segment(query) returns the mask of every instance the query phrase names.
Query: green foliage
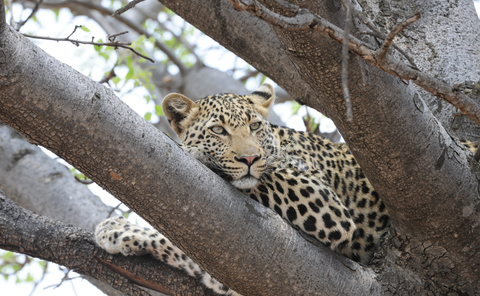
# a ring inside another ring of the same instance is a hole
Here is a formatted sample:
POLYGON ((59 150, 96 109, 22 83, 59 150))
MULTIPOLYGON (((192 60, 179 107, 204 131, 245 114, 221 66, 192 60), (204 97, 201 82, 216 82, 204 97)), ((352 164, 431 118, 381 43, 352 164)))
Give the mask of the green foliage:
POLYGON ((35 281, 35 278, 33 276, 32 267, 37 264, 42 270, 45 275, 47 268, 47 262, 38 260, 22 254, 18 254, 13 252, 5 251, 0 250, 0 276, 5 280, 13 279, 17 283, 31 283, 36 284, 40 281, 35 281))

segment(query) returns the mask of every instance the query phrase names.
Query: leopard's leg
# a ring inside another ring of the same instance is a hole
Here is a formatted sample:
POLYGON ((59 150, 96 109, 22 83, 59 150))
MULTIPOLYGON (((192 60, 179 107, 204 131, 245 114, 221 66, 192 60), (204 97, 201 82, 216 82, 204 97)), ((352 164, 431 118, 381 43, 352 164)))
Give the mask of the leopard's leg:
POLYGON ((110 253, 114 254, 121 253, 124 255, 143 255, 149 253, 155 258, 164 262, 169 265, 187 272, 189 275, 198 279, 207 287, 211 289, 218 294, 222 295, 241 296, 241 295, 228 288, 213 278, 197 264, 193 261, 182 251, 174 245, 165 237, 160 233, 154 229, 145 228, 131 223, 122 216, 110 218, 98 225, 95 233, 97 244, 110 253))

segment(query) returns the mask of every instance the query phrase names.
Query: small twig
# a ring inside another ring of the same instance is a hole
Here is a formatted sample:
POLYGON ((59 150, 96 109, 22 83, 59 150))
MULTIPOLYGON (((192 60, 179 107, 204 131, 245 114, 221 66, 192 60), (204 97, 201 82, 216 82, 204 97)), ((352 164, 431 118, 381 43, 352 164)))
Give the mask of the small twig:
POLYGON ((85 185, 89 185, 95 183, 91 180, 83 180, 76 176, 74 176, 75 180, 85 185))
POLYGON ((99 81, 100 84, 108 82, 112 78, 117 76, 114 70, 115 70, 116 64, 109 73, 108 75, 107 75, 99 81))
POLYGON ((53 287, 53 289, 55 289, 59 287, 66 281, 72 280, 80 277, 81 276, 71 278, 70 276, 69 278, 69 272, 73 270, 69 269, 68 269, 64 276, 61 280, 60 283, 48 286, 44 288, 44 290, 49 288, 53 287))
POLYGON ((126 278, 130 281, 140 286, 148 288, 162 293, 168 295, 173 295, 167 288, 156 283, 151 282, 136 275, 129 271, 111 263, 99 257, 95 256, 99 263, 105 266, 116 273, 126 278))
MULTIPOLYGON (((76 25, 72 33, 68 37, 64 38, 58 38, 42 36, 38 36, 26 34, 22 34, 23 36, 31 38, 38 39, 58 41, 67 41, 77 46, 80 44, 87 44, 97 46, 110 46, 116 48, 114 49, 121 48, 128 49, 137 55, 154 63, 154 60, 138 52, 134 49, 127 45, 131 45, 131 42, 120 42, 116 41, 112 42, 101 42, 85 41, 68 39, 76 32, 77 28, 83 27, 76 25)), ((123 32, 118 34, 125 34, 123 32)))
POLYGON ((243 76, 238 79, 239 81, 244 82, 248 79, 257 75, 260 73, 258 70, 253 70, 255 71, 250 71, 248 72, 243 76))
MULTIPOLYGON (((404 57, 408 60, 411 65, 412 68, 416 70, 419 70, 414 61, 406 52, 397 46, 398 45, 393 44, 392 46, 404 57)), ((377 38, 383 40, 387 37, 386 36, 380 32, 376 31, 378 32, 360 32, 360 34, 363 34, 372 36, 377 38)))
POLYGON ((365 60, 364 60, 359 56, 357 54, 357 60, 359 64, 361 72, 363 84, 365 87, 369 87, 370 85, 370 79, 369 70, 366 64, 365 60))
POLYGON ((16 30, 19 31, 22 26, 38 11, 40 4, 44 1, 42 0, 38 0, 35 5, 30 14, 25 20, 18 23, 16 30))
POLYGON ((83 27, 82 25, 75 25, 75 27, 71 34, 64 39, 70 40, 68 39, 75 33, 77 29, 83 27))
POLYGON ((121 35, 123 35, 129 33, 128 31, 123 31, 125 32, 122 32, 115 34, 107 36, 107 38, 110 42, 114 42, 116 38, 117 37, 121 35))
POLYGON ((107 217, 107 219, 111 217, 111 216, 114 212, 115 210, 119 209, 119 207, 124 203, 119 203, 116 207, 112 208, 107 217))
POLYGON ((352 105, 348 87, 348 69, 349 47, 348 49, 350 31, 351 31, 353 25, 351 15, 351 3, 347 0, 341 0, 345 10, 345 15, 346 15, 345 19, 344 38, 342 46, 342 88, 346 106, 346 113, 347 121, 351 122, 353 119, 352 109, 352 105))
POLYGON ((115 11, 112 15, 112 17, 114 17, 118 16, 123 13, 132 8, 137 4, 146 0, 133 0, 123 7, 115 11))
POLYGON ((385 59, 385 57, 388 52, 390 45, 395 37, 408 26, 419 20, 421 16, 421 12, 417 12, 414 16, 404 21, 398 25, 389 33, 384 41, 383 45, 378 52, 377 56, 380 61, 385 59))

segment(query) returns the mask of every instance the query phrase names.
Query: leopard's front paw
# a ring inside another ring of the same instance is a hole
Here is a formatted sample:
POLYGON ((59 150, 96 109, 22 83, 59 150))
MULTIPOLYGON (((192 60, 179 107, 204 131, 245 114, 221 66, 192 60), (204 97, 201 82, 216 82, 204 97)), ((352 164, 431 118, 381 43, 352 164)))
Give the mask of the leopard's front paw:
POLYGON ((113 254, 120 253, 127 255, 142 255, 148 253, 147 247, 148 243, 148 237, 146 234, 146 229, 130 223, 122 216, 110 218, 98 225, 95 233, 97 244, 108 252, 113 254))

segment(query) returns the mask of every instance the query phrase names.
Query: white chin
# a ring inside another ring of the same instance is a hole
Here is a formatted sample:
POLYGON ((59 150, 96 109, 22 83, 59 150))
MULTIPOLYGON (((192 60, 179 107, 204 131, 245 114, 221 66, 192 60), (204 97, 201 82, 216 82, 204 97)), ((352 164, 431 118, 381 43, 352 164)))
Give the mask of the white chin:
POLYGON ((244 177, 240 179, 236 180, 230 182, 233 186, 239 189, 249 189, 253 187, 258 184, 258 179, 254 178, 249 176, 250 177, 244 177))

